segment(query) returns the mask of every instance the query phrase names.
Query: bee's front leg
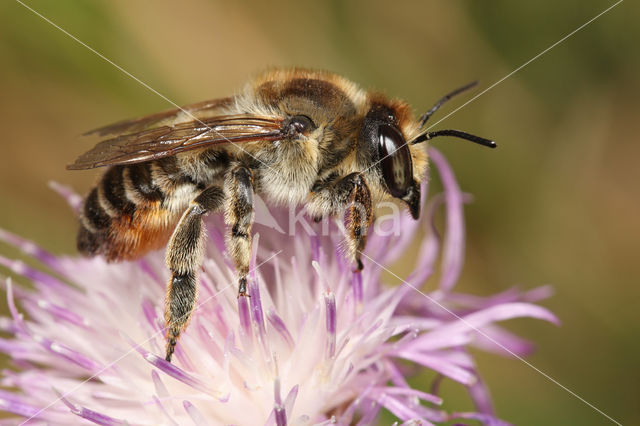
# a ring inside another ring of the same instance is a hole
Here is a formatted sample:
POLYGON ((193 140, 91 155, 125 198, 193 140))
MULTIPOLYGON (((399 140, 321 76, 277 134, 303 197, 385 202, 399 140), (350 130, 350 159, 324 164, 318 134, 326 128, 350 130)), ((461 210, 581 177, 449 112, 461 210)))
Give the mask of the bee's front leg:
POLYGON ((357 174, 353 179, 353 187, 349 197, 349 202, 347 206, 346 217, 347 242, 349 249, 349 253, 356 263, 357 271, 361 271, 364 268, 361 260, 361 254, 365 247, 368 228, 371 224, 373 219, 371 194, 362 174, 357 174))
POLYGON ((365 249, 367 231, 373 219, 371 194, 363 175, 357 171, 332 182, 322 181, 315 185, 308 208, 311 213, 316 215, 328 210, 332 214, 344 214, 348 258, 356 263, 356 271, 360 271, 364 268, 361 259, 361 252, 365 249))
POLYGON ((227 175, 225 182, 226 203, 225 208, 225 222, 228 226, 227 237, 227 248, 233 260, 239 276, 238 296, 247 296, 247 277, 251 256, 251 231, 254 213, 253 202, 253 172, 245 166, 235 166, 227 175))
POLYGON ((167 326, 167 335, 166 360, 170 362, 180 333, 187 325, 194 307, 197 294, 197 269, 201 265, 204 252, 204 233, 203 216, 208 212, 217 210, 223 205, 224 193, 220 187, 213 186, 204 190, 191 202, 189 207, 184 213, 170 239, 166 255, 166 262, 172 274, 167 291, 165 306, 165 318, 167 326))

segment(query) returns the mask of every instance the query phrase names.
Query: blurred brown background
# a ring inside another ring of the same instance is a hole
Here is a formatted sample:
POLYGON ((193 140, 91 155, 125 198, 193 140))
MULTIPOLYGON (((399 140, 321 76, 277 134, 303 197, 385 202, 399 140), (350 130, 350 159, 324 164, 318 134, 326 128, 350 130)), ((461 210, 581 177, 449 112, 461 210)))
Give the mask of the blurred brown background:
MULTIPOLYGON (((481 295, 496 293, 516 284, 526 289, 550 282, 556 289, 555 297, 544 303, 564 321, 561 328, 526 320, 512 322, 509 327, 538 343, 538 350, 528 361, 623 424, 640 424, 639 277, 640 201, 638 156, 640 73, 638 5, 627 0, 442 123, 437 128, 457 128, 498 140, 500 149, 492 151, 447 138, 436 143, 452 163, 462 187, 476 197, 466 210, 468 234, 467 261, 459 289, 481 295)), ((314 2, 237 2, 232 5, 218 1, 32 1, 26 3, 178 104, 229 95, 250 76, 269 66, 295 65, 333 70, 369 87, 409 101, 419 115, 446 92, 476 78, 483 89, 495 82, 614 3, 607 1, 480 2, 476 1, 314 2)), ((65 203, 46 186, 52 179, 85 192, 97 178, 97 172, 68 172, 63 167, 90 146, 77 137, 85 131, 118 120, 168 109, 171 105, 16 2, 0 3, 0 116, 2 132, 0 160, 0 227, 34 240, 56 253, 74 253, 75 221, 65 203)), ((480 369, 492 391, 500 417, 517 424, 610 424, 607 419, 521 362, 478 353, 480 369)), ((443 387, 449 407, 469 407, 468 397, 456 385, 443 387)), ((434 122, 472 96, 457 98, 434 117, 434 122)), ((0 244, 0 254, 14 255, 8 247, 0 244)), ((407 268, 399 263, 394 269, 400 274, 407 268)))

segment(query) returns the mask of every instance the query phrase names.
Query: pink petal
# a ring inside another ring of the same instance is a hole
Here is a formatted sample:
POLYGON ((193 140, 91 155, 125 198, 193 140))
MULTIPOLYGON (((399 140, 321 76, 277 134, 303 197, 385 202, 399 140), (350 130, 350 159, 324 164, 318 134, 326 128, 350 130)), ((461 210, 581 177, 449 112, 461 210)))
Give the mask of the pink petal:
POLYGON ((460 189, 450 166, 442 154, 430 146, 429 153, 432 162, 437 168, 441 178, 444 189, 447 208, 446 213, 446 228, 443 253, 442 268, 442 276, 439 286, 440 290, 447 292, 451 291, 459 278, 464 260, 464 252, 465 244, 464 239, 465 229, 463 209, 464 197, 460 189))

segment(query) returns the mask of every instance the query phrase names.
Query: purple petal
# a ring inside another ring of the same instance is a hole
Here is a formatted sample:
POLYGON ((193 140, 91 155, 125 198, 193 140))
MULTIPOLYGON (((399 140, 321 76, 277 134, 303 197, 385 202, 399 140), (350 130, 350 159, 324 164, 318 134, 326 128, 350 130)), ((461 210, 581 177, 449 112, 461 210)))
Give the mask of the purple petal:
POLYGON ((311 248, 311 255, 312 259, 319 262, 320 259, 320 255, 321 243, 319 236, 315 235, 309 235, 310 242, 311 248))
POLYGON ((250 303, 253 325, 256 332, 255 335, 263 350, 265 355, 271 354, 270 353, 266 336, 266 330, 259 289, 257 281, 252 280, 249 285, 250 303))
POLYGON ((356 318, 360 314, 362 310, 363 300, 363 282, 362 271, 357 272, 352 272, 352 288, 354 304, 355 314, 356 318))
POLYGON ((429 153, 432 162, 437 168, 440 175, 444 189, 447 207, 446 214, 446 228, 443 252, 442 269, 442 276, 439 286, 440 290, 448 292, 454 287, 460 275, 464 259, 464 251, 465 243, 464 239, 465 229, 463 209, 464 198, 461 192, 451 168, 442 154, 430 146, 429 153))
POLYGON ((126 423, 123 421, 84 407, 77 405, 71 402, 65 397, 67 395, 59 395, 60 400, 69 408, 72 413, 77 415, 90 421, 97 424, 106 426, 119 425, 123 425, 126 423))
POLYGON ((2 256, 0 256, 0 265, 4 266, 13 272, 26 278, 37 284, 38 283, 51 287, 57 287, 61 289, 69 290, 69 286, 68 286, 57 279, 45 273, 27 265, 23 261, 9 259, 2 256))
MULTIPOLYGON (((408 405, 386 394, 377 394, 372 392, 370 397, 403 421, 411 419, 420 418, 420 414, 408 405)), ((432 423, 423 419, 424 424, 429 425, 433 425, 432 423)))
POLYGON ((368 399, 369 394, 374 387, 376 383, 369 383, 360 393, 349 405, 340 418, 341 421, 346 424, 352 424, 353 418, 359 408, 365 418, 369 414, 367 408, 362 409, 361 406, 363 403, 370 402, 376 405, 375 401, 368 399))
POLYGON ((260 234, 256 233, 253 237, 251 246, 252 250, 251 254, 250 263, 249 277, 251 278, 251 281, 256 282, 257 255, 258 249, 259 248, 260 234))
POLYGON ((283 404, 282 403, 280 387, 280 381, 278 377, 274 380, 274 404, 279 405, 283 404))
POLYGON ((287 345, 290 349, 294 349, 295 344, 291 335, 282 319, 276 314, 274 308, 270 307, 267 312, 267 318, 271 326, 278 334, 287 345))
POLYGON ((495 416, 479 413, 468 412, 466 413, 452 413, 449 418, 452 419, 467 419, 478 420, 483 424, 489 426, 510 426, 510 424, 494 417, 495 416))
POLYGON ((23 401, 23 397, 0 389, 0 410, 16 414, 30 418, 37 416, 42 410, 23 401))
POLYGON ((533 289, 526 292, 521 296, 521 300, 527 302, 536 302, 551 297, 554 293, 554 288, 549 285, 545 285, 533 289))
POLYGON ((135 342, 134 340, 130 338, 127 334, 122 331, 119 331, 119 336, 129 344, 131 348, 132 349, 136 351, 141 355, 144 357, 147 353, 142 347, 146 342, 140 343, 135 342))
POLYGON ((54 181, 50 181, 48 186, 65 199, 71 208, 75 213, 78 213, 81 207, 83 202, 82 197, 75 192, 71 187, 59 183, 54 181))
POLYGON ((393 242, 393 243, 387 246, 378 260, 381 263, 386 264, 390 264, 396 261, 405 253, 408 246, 415 238, 416 233, 420 225, 420 221, 413 219, 408 212, 402 212, 398 225, 402 232, 393 242))
POLYGON ((59 356, 81 367, 90 371, 96 371, 101 369, 101 365, 82 354, 74 350, 63 344, 38 335, 34 335, 33 339, 50 352, 59 356))
POLYGON ((395 315, 390 321, 397 329, 395 334, 401 333, 410 330, 417 330, 421 331, 433 329, 439 326, 443 321, 437 319, 411 316, 395 315))
POLYGON ((277 405, 274 407, 275 417, 275 421, 277 426, 286 426, 287 424, 287 417, 285 409, 281 405, 277 405))
POLYGON ((384 360, 385 367, 391 375, 391 382, 398 387, 410 388, 408 383, 399 368, 394 363, 389 360, 384 360))
POLYGON ((533 289, 526 292, 522 293, 516 288, 511 288, 500 293, 486 297, 474 295, 457 293, 451 293, 447 295, 447 300, 460 306, 478 308, 486 308, 493 305, 515 302, 535 302, 550 297, 554 290, 549 286, 542 286, 533 289))
MULTIPOLYGON (((218 252, 223 253, 226 251, 226 245, 225 238, 220 229, 224 229, 217 227, 211 226, 207 227, 208 233, 208 240, 213 242, 213 246, 214 245, 218 252)), ((233 268, 233 263, 229 261, 224 262, 231 268, 233 268)))
POLYGON ((229 334, 230 330, 226 320, 222 306, 216 303, 214 310, 216 322, 216 327, 220 335, 225 336, 229 334))
POLYGON ((251 320, 248 297, 244 296, 241 296, 237 298, 240 327, 240 338, 243 344, 245 351, 251 353, 253 346, 253 336, 251 328, 251 320))
POLYGON ((160 376, 159 375, 156 370, 152 370, 151 373, 152 381, 154 385, 155 391, 157 396, 164 399, 164 398, 168 398, 170 395, 160 376))
POLYGON ((142 303, 142 309, 145 317, 148 323, 154 331, 159 331, 162 327, 158 324, 155 306, 149 299, 145 298, 142 303))
POLYGON ((411 396, 439 405, 441 405, 443 402, 442 398, 432 394, 427 393, 414 389, 402 387, 379 387, 372 390, 375 393, 381 393, 389 395, 411 396))
POLYGON ((403 350, 393 353, 393 355, 407 360, 412 361, 429 368, 465 385, 470 385, 474 383, 476 379, 476 376, 464 369, 444 360, 443 358, 436 355, 429 355, 407 350, 403 350))
POLYGON ((360 410, 363 414, 360 420, 357 424, 357 426, 368 426, 374 423, 374 421, 378 415, 382 407, 375 399, 365 399, 360 406, 360 410), (363 405, 366 403, 368 405, 363 405))
POLYGON ((179 426, 179 425, 171 416, 167 411, 164 406, 160 400, 157 396, 153 395, 153 399, 156 405, 161 411, 165 416, 169 422, 172 426, 179 426))
POLYGON ((150 276, 154 282, 162 283, 163 287, 165 285, 163 281, 164 280, 160 278, 156 272, 151 266, 147 260, 143 258, 138 260, 138 264, 140 267, 140 269, 150 276))
POLYGON ((440 236, 435 226, 434 220, 435 218, 435 212, 440 205, 444 202, 444 196, 438 194, 427 205, 425 216, 425 223, 429 224, 429 230, 420 247, 415 270, 407 279, 408 283, 417 288, 421 287, 424 282, 433 274, 436 260, 439 253, 440 245, 440 236))
POLYGON ((535 349, 535 345, 528 341, 498 326, 492 325, 487 325, 482 328, 482 334, 477 333, 473 342, 473 346, 482 350, 502 355, 508 355, 515 354, 521 356, 525 356, 532 353, 535 349))
MULTIPOLYGON (((36 305, 37 307, 51 315, 56 322, 61 320, 82 328, 88 328, 88 321, 74 312, 66 308, 57 305, 43 299, 36 300, 30 299, 22 299, 23 306, 26 306, 27 301, 36 305)), ((31 307, 35 310, 35 305, 31 307)))
POLYGON ((167 361, 150 353, 144 354, 144 359, 151 364, 168 375, 196 389, 211 395, 219 399, 218 392, 209 387, 206 383, 167 361))
POLYGON ((479 328, 490 323, 514 318, 525 317, 535 318, 548 321, 557 325, 560 321, 550 311, 540 306, 524 303, 509 303, 495 306, 467 315, 440 327, 424 336, 424 340, 431 339, 443 336, 451 336, 460 333, 466 333, 472 331, 478 331, 479 328))
POLYGON ((335 357, 336 341, 336 324, 337 320, 335 295, 330 291, 324 293, 325 309, 326 341, 325 352, 328 359, 335 357))
POLYGON ((192 420, 197 426, 206 426, 210 424, 204 417, 200 411, 190 402, 185 400, 183 402, 183 406, 185 410, 192 420))
POLYGON ((448 334, 436 333, 425 333, 410 341, 404 342, 404 346, 399 343, 393 346, 398 348, 398 350, 426 352, 455 347, 466 345, 472 340, 470 335, 471 333, 448 334))
POLYGON ((22 314, 20 314, 15 303, 13 292, 13 287, 11 278, 10 277, 6 279, 6 294, 9 310, 11 314, 16 331, 29 335, 27 328, 24 322, 24 318, 22 314))
POLYGON ((489 391, 479 376, 477 374, 477 381, 472 385, 468 387, 468 389, 476 407, 479 412, 484 414, 493 415, 495 411, 494 410, 489 391))
POLYGON ((298 385, 296 385, 290 390, 285 399, 284 404, 281 403, 279 386, 280 384, 279 379, 276 379, 274 386, 274 402, 275 400, 274 408, 271 412, 264 425, 282 424, 287 425, 287 420, 286 413, 291 413, 298 393, 298 385), (284 423, 278 423, 284 421, 284 423))
POLYGON ((0 241, 2 241, 17 248, 25 254, 34 258, 56 271, 59 271, 59 260, 49 252, 32 242, 2 229, 0 229, 0 241))
POLYGON ((296 385, 291 388, 285 399, 284 406, 287 412, 291 413, 293 409, 294 404, 298 394, 299 387, 300 386, 296 385))

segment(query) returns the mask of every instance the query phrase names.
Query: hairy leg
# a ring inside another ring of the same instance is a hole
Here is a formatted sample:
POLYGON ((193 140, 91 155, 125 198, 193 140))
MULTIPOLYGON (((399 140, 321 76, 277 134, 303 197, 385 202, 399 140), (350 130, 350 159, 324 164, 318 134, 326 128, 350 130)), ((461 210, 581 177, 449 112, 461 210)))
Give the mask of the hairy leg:
POLYGON ((247 296, 247 277, 251 256, 251 230, 254 218, 253 197, 253 175, 251 170, 244 166, 235 166, 228 174, 225 181, 226 204, 225 209, 225 221, 228 227, 226 242, 230 254, 233 260, 239 276, 238 289, 238 296, 247 296))
POLYGON ((357 272, 363 269, 360 252, 365 249, 367 231, 373 219, 371 194, 362 174, 356 172, 343 177, 318 182, 314 186, 308 210, 315 218, 320 217, 327 212, 331 214, 345 214, 347 253, 350 260, 354 261, 357 272))
POLYGON ((165 318, 167 326, 167 337, 166 360, 170 362, 180 333, 187 325, 195 305, 197 294, 197 270, 202 263, 204 248, 204 232, 203 217, 206 213, 220 209, 223 205, 224 195, 223 190, 219 187, 213 186, 204 190, 191 202, 189 207, 182 216, 170 240, 166 254, 166 262, 172 274, 168 287, 165 304, 165 318))

